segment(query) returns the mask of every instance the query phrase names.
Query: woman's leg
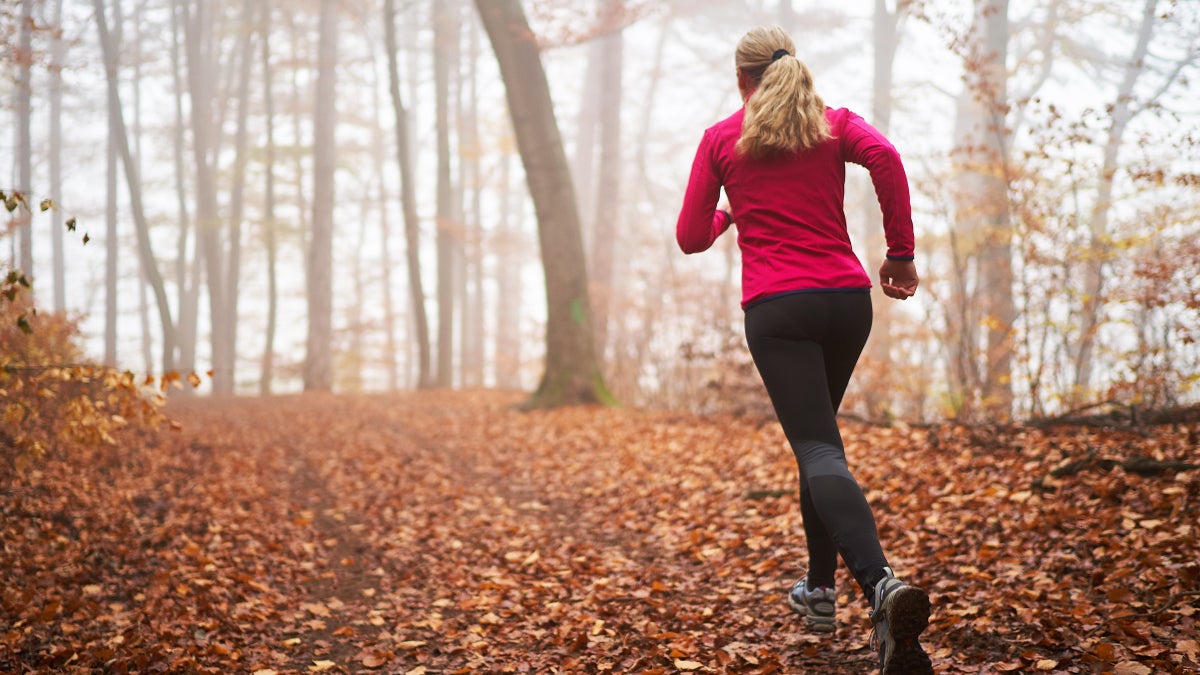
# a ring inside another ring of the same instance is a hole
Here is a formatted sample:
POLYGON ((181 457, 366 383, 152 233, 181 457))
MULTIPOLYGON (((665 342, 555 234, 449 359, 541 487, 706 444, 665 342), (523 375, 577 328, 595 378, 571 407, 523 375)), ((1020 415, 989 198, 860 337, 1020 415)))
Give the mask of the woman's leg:
MULTIPOLYGON (((751 307, 746 314, 746 333, 750 349, 799 466, 801 477, 801 500, 812 565, 823 575, 837 562, 831 550, 839 551, 869 600, 874 583, 882 576, 887 563, 880 545, 873 515, 862 491, 849 470, 835 416, 835 393, 838 404, 870 328, 870 302, 868 294, 807 293, 785 296, 751 307)), ((830 582, 814 578, 814 584, 830 582)))

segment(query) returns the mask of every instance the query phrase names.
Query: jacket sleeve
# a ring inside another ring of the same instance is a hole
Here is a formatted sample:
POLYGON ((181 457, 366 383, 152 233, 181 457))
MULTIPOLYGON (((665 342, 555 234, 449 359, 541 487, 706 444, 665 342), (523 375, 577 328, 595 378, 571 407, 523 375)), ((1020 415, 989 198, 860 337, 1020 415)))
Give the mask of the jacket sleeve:
POLYGON ((864 166, 869 171, 882 212, 888 258, 896 260, 913 260, 915 248, 908 181, 899 154, 891 143, 877 130, 856 114, 849 113, 840 137, 843 160, 864 166))
POLYGON ((727 213, 716 209, 720 196, 721 183, 713 158, 713 145, 710 133, 706 133, 695 156, 682 208, 677 221, 676 237, 680 249, 685 253, 694 253, 707 250, 732 222, 727 213))

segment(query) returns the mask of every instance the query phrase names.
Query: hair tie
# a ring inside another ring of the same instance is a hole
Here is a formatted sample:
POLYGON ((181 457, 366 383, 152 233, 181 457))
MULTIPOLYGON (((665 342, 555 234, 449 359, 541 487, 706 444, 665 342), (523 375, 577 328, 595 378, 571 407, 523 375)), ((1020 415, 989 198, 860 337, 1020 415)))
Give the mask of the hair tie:
POLYGON ((776 61, 785 56, 791 54, 785 49, 778 49, 773 52, 772 58, 772 62, 776 61))

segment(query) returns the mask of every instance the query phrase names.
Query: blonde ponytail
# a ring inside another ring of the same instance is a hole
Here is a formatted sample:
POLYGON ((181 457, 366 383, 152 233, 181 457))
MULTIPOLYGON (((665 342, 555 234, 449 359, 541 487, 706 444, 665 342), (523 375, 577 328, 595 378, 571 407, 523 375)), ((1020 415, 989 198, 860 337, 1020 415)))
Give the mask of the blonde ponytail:
POLYGON ((752 158, 761 158, 784 152, 811 149, 831 137, 823 100, 815 91, 811 72, 805 64, 795 57, 795 44, 781 27, 764 27, 751 30, 738 44, 735 59, 740 72, 758 85, 746 102, 741 136, 736 147, 739 152, 752 158))

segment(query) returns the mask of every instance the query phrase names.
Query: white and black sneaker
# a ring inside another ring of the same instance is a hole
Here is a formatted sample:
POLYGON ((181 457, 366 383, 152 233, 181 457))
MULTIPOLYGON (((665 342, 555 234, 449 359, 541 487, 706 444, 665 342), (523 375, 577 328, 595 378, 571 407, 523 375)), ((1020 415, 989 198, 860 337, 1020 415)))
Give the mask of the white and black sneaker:
POLYGON ((820 587, 813 589, 809 589, 807 583, 807 574, 794 584, 787 596, 787 604, 798 614, 805 617, 808 630, 821 633, 833 633, 836 629, 836 598, 835 589, 831 587, 820 587))

